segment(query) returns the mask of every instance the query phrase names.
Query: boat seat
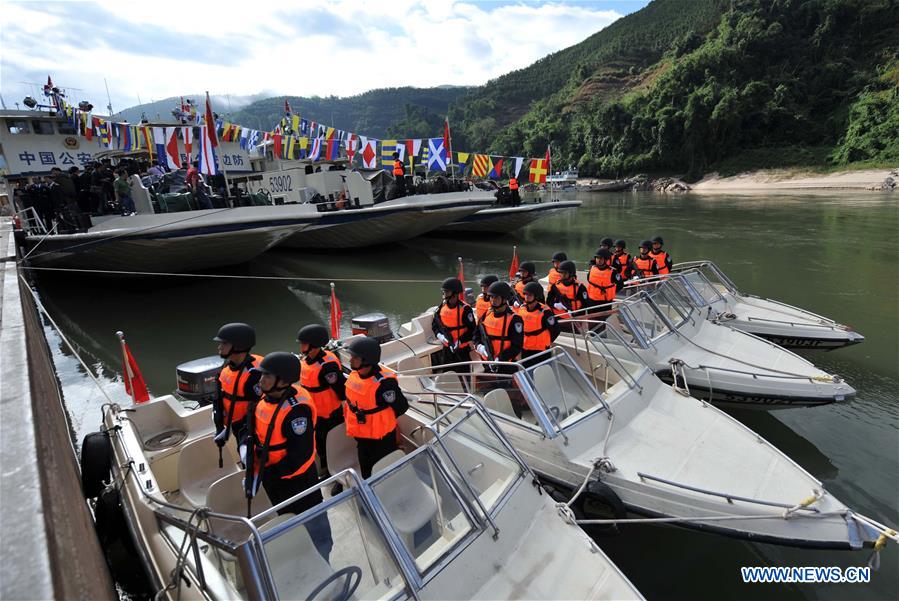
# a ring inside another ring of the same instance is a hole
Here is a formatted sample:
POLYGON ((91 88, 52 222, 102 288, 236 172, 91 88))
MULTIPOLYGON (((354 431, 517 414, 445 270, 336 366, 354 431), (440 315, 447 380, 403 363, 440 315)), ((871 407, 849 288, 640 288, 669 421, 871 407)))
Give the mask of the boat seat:
POLYGON ((328 433, 326 441, 326 445, 329 471, 332 475, 338 473, 343 470, 352 468, 361 476, 361 468, 358 461, 358 455, 356 441, 351 437, 346 434, 346 428, 342 425, 331 429, 328 433))
MULTIPOLYGON (((266 555, 273 579, 281 599, 306 599, 320 583, 333 576, 334 571, 317 550, 306 527, 298 524, 269 541, 265 545, 266 555)), ((315 596, 319 599, 336 599, 344 584, 344 579, 338 578, 315 596)), ((283 518, 293 518, 293 514, 286 514, 271 522, 283 521, 283 518)))
POLYGON ((133 413, 128 414, 129 418, 135 426, 148 459, 152 462, 159 457, 175 452, 175 448, 186 440, 205 436, 214 429, 210 417, 211 407, 198 410, 190 410, 184 407, 173 396, 164 396, 133 407, 133 413))
MULTIPOLYGON (((431 523, 432 533, 436 531, 434 521, 438 511, 437 504, 433 490, 418 477, 412 464, 406 464, 382 481, 382 485, 376 488, 376 493, 390 516, 392 524, 405 541, 410 551, 417 547, 415 534, 431 523)), ((402 451, 397 450, 384 457, 373 466, 373 475, 383 471, 405 457, 402 451)))
POLYGON ((400 372, 407 370, 419 369, 425 367, 426 367, 424 363, 420 357, 416 356, 408 356, 410 357, 405 357, 398 362, 396 370, 400 372))
POLYGON ((546 406, 554 413, 556 420, 560 421, 568 416, 569 412, 563 402, 563 398, 560 385, 551 366, 549 365, 540 365, 534 369, 533 376, 534 386, 546 406))
POLYGON ((189 504, 196 508, 205 507, 207 498, 211 486, 214 482, 239 470, 232 450, 234 443, 230 439, 223 449, 223 468, 218 466, 219 450, 213 439, 213 435, 209 435, 192 441, 183 446, 178 457, 178 483, 181 495, 189 504))
POLYGON ((488 392, 484 397, 484 403, 487 408, 511 417, 516 417, 510 398, 506 389, 498 388, 488 392))
MULTIPOLYGON (((246 516, 247 505, 243 485, 244 471, 237 471, 217 480, 210 486, 207 496, 207 505, 213 512, 231 515, 246 516)), ((252 511, 254 515, 269 509, 272 505, 264 489, 261 485, 252 501, 252 511)), ((235 525, 240 531, 245 532, 245 528, 235 525)))

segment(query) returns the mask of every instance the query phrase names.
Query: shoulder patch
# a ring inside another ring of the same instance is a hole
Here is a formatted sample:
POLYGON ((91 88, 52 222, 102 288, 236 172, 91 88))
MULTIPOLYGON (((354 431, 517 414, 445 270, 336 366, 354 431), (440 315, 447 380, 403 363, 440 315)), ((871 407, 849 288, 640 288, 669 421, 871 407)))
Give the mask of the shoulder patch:
POLYGON ((520 322, 516 322, 515 325, 515 329, 517 333, 522 333, 523 331, 523 324, 520 322))
POLYGON ((467 314, 467 321, 472 322, 474 321, 474 317, 472 312, 470 310, 467 314))
POLYGON ((554 325, 556 321, 554 316, 551 315, 547 317, 547 321, 549 325, 554 325))
POLYGON ((335 372, 331 372, 326 374, 325 375, 325 380, 330 384, 334 384, 336 383, 338 378, 338 374, 335 372))
POLYGON ((301 435, 305 433, 308 425, 308 421, 306 417, 301 417, 295 419, 291 421, 291 428, 293 432, 297 435, 301 435))
POLYGON ((386 403, 391 404, 396 400, 396 391, 392 390, 388 390, 383 392, 382 397, 386 403))
POLYGON ((253 389, 256 395, 261 397, 263 394, 262 390, 259 384, 258 383, 253 386, 253 389))

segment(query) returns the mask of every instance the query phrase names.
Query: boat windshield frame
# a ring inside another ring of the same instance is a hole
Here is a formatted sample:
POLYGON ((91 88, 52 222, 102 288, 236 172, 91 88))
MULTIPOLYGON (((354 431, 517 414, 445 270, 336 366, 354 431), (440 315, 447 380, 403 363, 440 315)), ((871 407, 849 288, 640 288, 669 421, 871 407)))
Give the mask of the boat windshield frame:
POLYGON ((696 270, 706 274, 710 274, 714 277, 705 276, 713 285, 716 279, 729 293, 737 297, 745 296, 736 285, 724 272, 717 264, 710 260, 699 260, 677 263, 672 268, 672 273, 677 273, 688 270, 696 270))

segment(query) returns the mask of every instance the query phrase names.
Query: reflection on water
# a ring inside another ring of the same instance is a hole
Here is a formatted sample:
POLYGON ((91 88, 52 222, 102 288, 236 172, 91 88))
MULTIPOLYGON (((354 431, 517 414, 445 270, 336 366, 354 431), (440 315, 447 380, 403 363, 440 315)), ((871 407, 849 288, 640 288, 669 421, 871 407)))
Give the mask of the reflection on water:
MULTIPOLYGON (((329 281, 335 281, 344 314, 343 332, 349 333, 349 317, 376 310, 387 314, 394 328, 440 300, 439 281, 457 272, 457 257, 462 256, 469 287, 484 273, 506 274, 516 244, 522 261, 531 259, 544 271, 553 252, 564 249, 582 267, 603 237, 624 238, 634 250, 641 240, 662 234, 675 261, 708 258, 718 263, 743 290, 803 307, 851 325, 868 337, 863 344, 831 352, 805 355, 824 369, 844 376, 860 391, 853 403, 767 414, 742 412, 732 414, 787 453, 848 506, 892 524, 899 522, 897 479, 899 472, 899 330, 895 322, 899 314, 899 243, 899 204, 895 195, 872 193, 730 196, 610 193, 581 195, 583 208, 555 215, 508 236, 423 237, 394 247, 336 252, 271 252, 226 273, 281 278, 273 280, 157 278, 127 282, 41 275, 38 288, 49 310, 115 399, 125 401, 118 373, 122 367, 115 330, 124 330, 153 394, 164 394, 175 387, 174 368, 179 363, 215 352, 211 339, 220 325, 231 320, 252 322, 258 332, 257 352, 296 350, 295 331, 308 321, 327 321, 329 281), (346 279, 403 281, 350 281, 346 279)), ((873 599, 894 598, 899 584, 899 549, 891 544, 883 554, 883 566, 868 585, 743 585, 738 577, 740 565, 863 565, 868 553, 799 550, 744 542, 671 527, 626 526, 620 535, 599 542, 648 598, 774 598, 873 599)), ((56 336, 50 338, 77 438, 97 427, 103 398, 56 336)))

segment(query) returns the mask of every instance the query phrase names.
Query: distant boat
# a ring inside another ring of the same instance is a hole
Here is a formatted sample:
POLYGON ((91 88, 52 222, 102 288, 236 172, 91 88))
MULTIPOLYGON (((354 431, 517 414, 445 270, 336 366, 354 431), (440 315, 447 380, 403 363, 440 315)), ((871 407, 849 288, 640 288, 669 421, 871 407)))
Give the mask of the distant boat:
POLYGON ((483 209, 462 219, 440 227, 437 231, 461 232, 508 233, 514 231, 550 214, 580 207, 583 202, 576 200, 520 204, 516 206, 496 206, 483 209))

